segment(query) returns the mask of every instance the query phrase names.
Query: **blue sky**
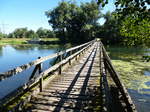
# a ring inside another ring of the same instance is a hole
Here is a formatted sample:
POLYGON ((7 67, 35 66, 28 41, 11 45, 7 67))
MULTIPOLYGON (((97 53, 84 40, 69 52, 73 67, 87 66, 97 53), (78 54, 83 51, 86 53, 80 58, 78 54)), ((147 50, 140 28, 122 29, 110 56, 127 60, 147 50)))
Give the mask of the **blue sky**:
MULTIPOLYGON (((60 1, 63 1, 61 0, 0 0, 0 31, 6 33, 12 32, 15 28, 27 27, 28 29, 32 29, 36 31, 39 27, 48 28, 46 29, 51 29, 50 25, 48 23, 48 19, 45 15, 45 11, 47 11, 50 9, 52 9, 57 6, 60 1)), ((113 1, 115 0, 110 0, 110 3, 107 5, 106 6, 102 12, 105 13, 105 12, 111 10, 109 11, 114 10, 114 8, 113 1)), ((81 2, 89 2, 92 0, 76 0, 78 4, 81 2)), ((103 20, 100 21, 103 22, 103 20)))

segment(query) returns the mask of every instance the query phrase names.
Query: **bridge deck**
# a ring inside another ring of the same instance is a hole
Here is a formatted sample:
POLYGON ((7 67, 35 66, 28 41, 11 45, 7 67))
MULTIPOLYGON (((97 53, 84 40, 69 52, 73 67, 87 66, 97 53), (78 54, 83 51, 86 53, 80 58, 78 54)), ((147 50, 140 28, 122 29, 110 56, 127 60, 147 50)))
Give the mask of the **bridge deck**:
POLYGON ((30 100, 32 101, 29 102, 27 110, 35 112, 54 111, 58 112, 61 111, 77 111, 75 112, 84 111, 88 112, 91 111, 95 111, 92 109, 96 109, 96 101, 95 101, 98 94, 96 92, 98 91, 100 75, 99 58, 99 48, 98 43, 95 43, 91 48, 87 50, 85 54, 77 61, 66 70, 62 72, 62 74, 57 77, 53 80, 44 88, 43 87, 43 91, 39 93, 30 100))

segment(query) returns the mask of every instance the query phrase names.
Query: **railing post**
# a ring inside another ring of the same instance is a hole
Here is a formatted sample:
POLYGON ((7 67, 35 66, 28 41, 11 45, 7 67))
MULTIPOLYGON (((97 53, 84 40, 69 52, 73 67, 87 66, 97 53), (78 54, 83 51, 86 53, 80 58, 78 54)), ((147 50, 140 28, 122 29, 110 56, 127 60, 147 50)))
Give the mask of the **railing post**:
POLYGON ((43 88, 43 75, 40 79, 40 92, 42 92, 43 88))
MULTIPOLYGON (((78 53, 75 58, 76 62, 78 59, 78 53)), ((76 52, 78 52, 78 49, 76 49, 76 52)))
MULTIPOLYGON (((63 73, 62 72, 62 65, 60 65, 59 70, 59 74, 63 73)), ((60 63, 63 59, 63 54, 61 54, 60 57, 60 63)))
MULTIPOLYGON (((69 59, 69 65, 71 65, 71 59, 69 59)), ((72 51, 70 51, 70 57, 72 55, 72 51)))
MULTIPOLYGON (((42 92, 43 88, 43 76, 41 76, 40 81, 40 92, 42 92)), ((39 74, 42 73, 42 63, 41 63, 38 65, 39 69, 39 74)), ((41 57, 38 57, 39 60, 41 57)))

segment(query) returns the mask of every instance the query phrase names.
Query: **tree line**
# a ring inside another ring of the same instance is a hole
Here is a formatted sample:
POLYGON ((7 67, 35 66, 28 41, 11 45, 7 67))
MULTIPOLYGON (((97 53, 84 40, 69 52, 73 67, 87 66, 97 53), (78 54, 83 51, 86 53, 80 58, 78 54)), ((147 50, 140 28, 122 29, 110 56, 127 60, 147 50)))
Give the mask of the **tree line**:
POLYGON ((55 38, 55 33, 53 31, 46 29, 45 29, 41 27, 42 28, 39 28, 36 32, 33 30, 29 30, 26 28, 18 28, 13 31, 13 32, 8 34, 8 35, 1 33, 0 34, 0 38, 32 38, 30 39, 37 38, 55 38))
POLYGON ((17 29, 13 32, 6 36, 9 38, 22 38, 24 37, 29 38, 33 38, 37 37, 42 38, 48 38, 55 37, 59 38, 62 43, 69 43, 76 44, 85 43, 83 42, 89 41, 95 38, 101 38, 102 42, 106 44, 112 45, 117 44, 129 46, 137 46, 141 45, 148 46, 150 45, 150 13, 149 15, 150 10, 148 7, 150 4, 149 0, 115 0, 116 9, 113 13, 107 12, 106 14, 102 14, 101 11, 104 6, 110 1, 108 0, 97 0, 97 2, 94 0, 90 1, 92 2, 82 3, 79 5, 74 1, 63 1, 58 4, 54 9, 46 11, 46 15, 48 19, 49 24, 52 26, 53 30, 51 31, 46 29, 40 28, 35 32, 32 30, 27 31, 27 28, 23 28, 17 29), (106 22, 102 25, 99 24, 99 20, 100 18, 104 18, 106 22))
POLYGON ((65 41, 73 43, 80 43, 91 40, 95 38, 101 38, 102 41, 106 44, 118 44, 130 46, 146 45, 150 45, 150 16, 148 6, 150 3, 148 0, 142 1, 144 0, 117 0, 115 1, 116 9, 113 13, 107 12, 106 14, 102 14, 101 11, 102 7, 103 7, 110 1, 106 0, 98 0, 98 2, 92 1, 88 3, 82 3, 81 5, 77 5, 75 2, 68 1, 63 1, 59 3, 57 7, 52 10, 47 11, 46 14, 49 19, 48 23, 49 22, 52 26, 53 30, 57 32, 57 37, 58 37, 63 41, 65 41), (105 18, 105 22, 102 26, 97 21, 101 18, 105 18))

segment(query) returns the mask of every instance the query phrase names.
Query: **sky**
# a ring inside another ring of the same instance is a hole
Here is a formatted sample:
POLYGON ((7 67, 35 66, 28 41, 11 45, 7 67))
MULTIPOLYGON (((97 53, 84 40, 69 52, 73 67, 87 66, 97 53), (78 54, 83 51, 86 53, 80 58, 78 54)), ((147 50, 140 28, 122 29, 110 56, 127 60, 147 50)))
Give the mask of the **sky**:
MULTIPOLYGON (((46 11, 51 10, 57 6, 59 2, 63 1, 61 0, 0 0, 0 31, 7 34, 13 31, 17 28, 28 27, 26 28, 31 29, 35 31, 40 27, 42 27, 48 29, 52 29, 50 25, 48 23, 48 19, 45 14, 46 11)), ((113 2, 115 0, 108 0, 110 1, 108 5, 101 11, 104 13, 108 12, 106 11, 111 11, 115 9, 115 5, 114 7, 113 2)), ((82 2, 89 2, 92 0, 77 0, 75 1, 79 4, 82 2)), ((101 19, 99 21, 101 25, 104 21, 105 20, 101 19)))

